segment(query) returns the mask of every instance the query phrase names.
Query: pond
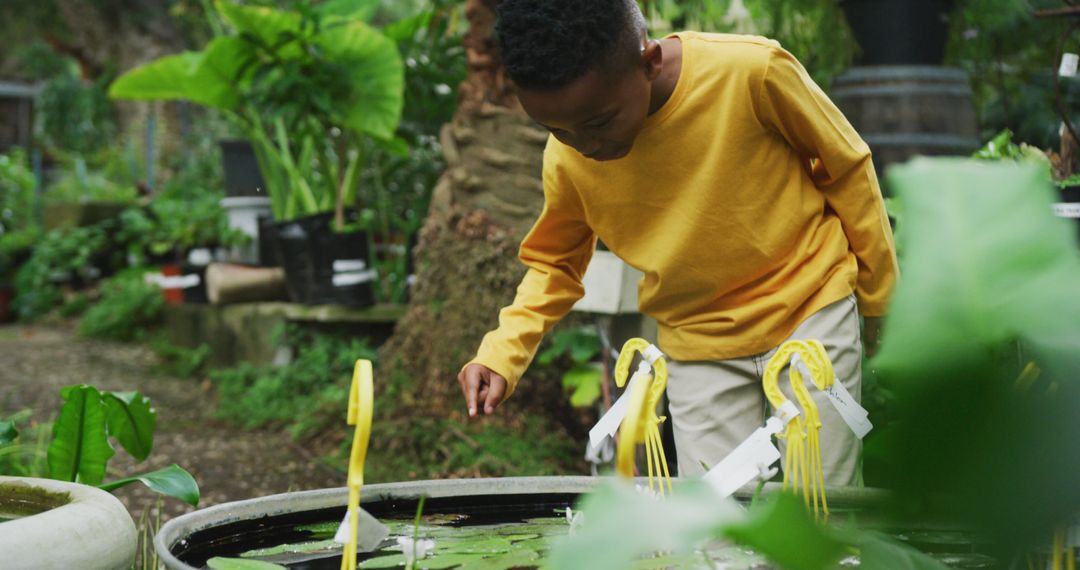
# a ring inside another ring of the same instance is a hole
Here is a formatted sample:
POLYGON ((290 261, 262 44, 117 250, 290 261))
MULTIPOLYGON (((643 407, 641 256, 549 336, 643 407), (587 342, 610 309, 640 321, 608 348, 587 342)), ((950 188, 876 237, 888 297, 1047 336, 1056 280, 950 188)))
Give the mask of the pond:
MULTIPOLYGON (((434 548, 416 567, 432 569, 479 569, 498 570, 541 568, 551 540, 566 535, 572 530, 565 511, 576 502, 577 494, 501 495, 435 498, 427 500, 418 527, 415 523, 416 500, 395 500, 365 504, 366 509, 390 527, 391 535, 378 551, 361 555, 359 569, 401 569, 406 563, 398 538, 434 541, 434 548)), ((173 546, 172 553, 195 568, 206 568, 208 558, 227 557, 271 562, 295 570, 340 569, 341 547, 331 540, 345 511, 339 507, 230 523, 195 533, 173 546)), ((986 555, 972 534, 946 527, 928 528, 898 530, 878 527, 883 532, 928 553, 953 568, 964 569, 996 568, 995 560, 986 555)), ((751 550, 725 543, 716 543, 690 555, 662 555, 638 561, 633 568, 643 570, 669 568, 747 570, 771 569, 766 560, 751 550)), ((857 509, 835 509, 833 520, 843 525, 859 516, 861 526, 876 526, 871 516, 862 517, 857 509)), ((854 555, 842 560, 840 567, 858 567, 859 561, 854 555)))

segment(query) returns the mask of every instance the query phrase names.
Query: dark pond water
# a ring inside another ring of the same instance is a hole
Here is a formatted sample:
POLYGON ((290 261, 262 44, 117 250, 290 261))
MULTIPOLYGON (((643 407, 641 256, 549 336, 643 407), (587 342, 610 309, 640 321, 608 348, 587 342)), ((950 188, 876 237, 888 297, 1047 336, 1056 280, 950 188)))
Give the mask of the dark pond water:
MULTIPOLYGON (((414 524, 416 501, 401 501, 364 505, 391 529, 391 535, 377 552, 360 555, 360 569, 401 569, 406 562, 398 539, 416 537, 434 542, 434 548, 417 566, 426 569, 493 570, 541 568, 549 541, 571 531, 564 510, 575 502, 575 495, 547 495, 538 500, 536 495, 502 496, 437 499, 427 500, 419 527, 414 524)), ((345 511, 337 508, 230 524, 198 533, 174 547, 172 552, 188 564, 203 568, 211 557, 244 558, 276 563, 292 570, 338 570, 342 548, 331 540, 345 511)), ((880 528, 884 532, 931 555, 955 569, 997 569, 995 561, 981 552, 982 548, 971 534, 956 530, 927 528, 901 530, 880 528)), ((721 567, 730 570, 764 570, 771 567, 764 558, 749 550, 719 542, 691 555, 658 557, 641 560, 634 567, 639 570, 670 568, 704 569, 721 567)), ((858 558, 853 556, 841 561, 839 568, 859 567, 858 558)), ((838 511, 833 521, 848 520, 853 513, 838 511)))

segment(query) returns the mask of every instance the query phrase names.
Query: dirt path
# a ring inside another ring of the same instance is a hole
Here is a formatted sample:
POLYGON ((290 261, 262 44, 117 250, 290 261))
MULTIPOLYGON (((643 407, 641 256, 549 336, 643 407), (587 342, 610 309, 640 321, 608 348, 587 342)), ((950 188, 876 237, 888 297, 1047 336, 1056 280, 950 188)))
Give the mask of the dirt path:
MULTIPOLYGON (((67 384, 86 383, 103 390, 137 390, 148 396, 157 411, 157 427, 153 451, 145 463, 138 465, 121 449, 110 462, 107 480, 161 468, 175 462, 191 472, 200 485, 202 497, 200 507, 289 491, 341 486, 345 477, 312 458, 286 435, 268 431, 248 432, 234 428, 213 417, 213 395, 202 389, 197 381, 172 378, 155 371, 156 357, 146 346, 80 339, 67 327, 4 326, 0 328, 0 418, 30 408, 36 421, 51 421, 59 411, 61 401, 57 392, 67 384)), ((135 517, 157 501, 157 496, 138 483, 116 492, 135 517)), ((163 520, 193 510, 192 506, 167 498, 162 503, 163 520)))

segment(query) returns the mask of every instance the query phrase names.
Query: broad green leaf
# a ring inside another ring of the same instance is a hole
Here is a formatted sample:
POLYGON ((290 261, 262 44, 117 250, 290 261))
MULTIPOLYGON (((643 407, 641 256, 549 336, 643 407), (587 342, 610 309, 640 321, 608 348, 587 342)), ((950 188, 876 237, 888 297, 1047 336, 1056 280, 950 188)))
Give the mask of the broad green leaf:
POLYGON ((744 514, 733 501, 721 499, 705 483, 698 481, 680 482, 673 494, 660 501, 640 493, 626 482, 618 481, 599 488, 586 496, 581 505, 585 522, 570 536, 554 542, 548 567, 561 569, 624 570, 640 557, 662 551, 674 554, 688 553, 707 538, 717 535, 719 530, 743 518, 744 514))
POLYGON ((241 5, 229 0, 217 0, 215 4, 219 13, 227 23, 233 27, 239 35, 244 36, 267 47, 276 45, 285 38, 298 36, 301 32, 301 17, 299 13, 266 7, 241 5))
POLYGON ((109 87, 109 97, 116 99, 155 100, 172 100, 187 99, 199 102, 199 88, 191 80, 202 61, 203 52, 185 52, 163 57, 128 71, 115 80, 109 87))
POLYGON ((288 570, 285 566, 262 561, 236 558, 215 557, 207 560, 207 566, 213 570, 288 570))
POLYGON ((383 27, 382 32, 388 37, 399 43, 409 41, 423 28, 429 25, 434 14, 432 10, 428 10, 415 15, 395 21, 383 27))
POLYGON ((802 500, 794 495, 781 493, 751 509, 749 518, 745 522, 727 526, 723 533, 741 544, 752 548, 788 570, 823 570, 831 567, 844 553, 844 545, 816 523, 807 511, 802 500))
POLYGON ((190 474, 175 463, 168 467, 155 471, 110 482, 99 486, 102 490, 111 491, 137 481, 142 483, 155 492, 181 500, 193 506, 198 506, 200 495, 198 484, 190 474))
POLYGON ((867 531, 859 533, 853 542, 860 550, 860 570, 948 570, 948 566, 937 560, 909 546, 894 541, 881 534, 867 531))
POLYGON ((11 443, 18 437, 18 432, 13 421, 2 421, 0 424, 0 445, 11 443))
POLYGON ((395 42, 378 31, 360 21, 354 21, 327 30, 316 37, 316 42, 333 60, 341 62, 351 81, 350 98, 335 105, 342 109, 346 127, 356 132, 369 134, 377 138, 386 139, 392 138, 400 119, 404 98, 404 67, 395 42))
POLYGON ((104 400, 106 407, 109 434, 116 438, 124 449, 140 462, 146 459, 153 447, 153 436, 156 426, 156 412, 150 405, 149 399, 137 392, 112 392, 104 394, 104 400))
POLYGON ((583 365, 578 365, 563 375, 562 381, 564 389, 572 390, 571 405, 575 407, 584 407, 593 405, 601 395, 602 372, 597 366, 583 365))
POLYGON ((952 496, 947 515, 988 532, 997 549, 1008 551, 1034 541, 1036 529, 1049 528, 1080 507, 1075 475, 1080 469, 1075 434, 1080 432, 1080 389, 1075 371, 1080 369, 1080 307, 1075 292, 1080 276, 1075 227, 1051 214, 1053 194, 1042 166, 1008 162, 990 163, 971 160, 921 159, 890 169, 889 182, 904 208, 903 275, 887 317, 881 354, 871 363, 897 398, 889 406, 900 420, 884 428, 877 440, 867 443, 867 451, 893 467, 896 479, 890 482, 899 503, 918 504, 932 495, 952 496), (1023 391, 1015 386, 1020 368, 1030 359, 1042 370, 1037 387, 1023 391), (1059 385, 1055 393, 1047 392, 1050 384, 1059 385))
POLYGON ((382 0, 326 0, 316 8, 319 13, 330 21, 337 18, 366 21, 376 12, 382 3, 382 0))
POLYGON ((1051 214, 1052 193, 1043 171, 1037 166, 1008 163, 987 163, 970 160, 918 159, 890 170, 889 182, 901 201, 905 212, 903 278, 889 309, 894 318, 887 320, 882 349, 874 363, 881 371, 915 376, 936 363, 979 357, 1018 338, 1032 348, 1041 367, 1064 372, 1080 366, 1080 303, 1076 302, 1075 285, 1080 282, 1080 259, 1077 255, 1075 227, 1051 214))
POLYGON ((104 477, 107 461, 115 454, 107 439, 107 417, 101 395, 95 388, 85 385, 68 386, 60 392, 65 402, 53 427, 53 438, 48 448, 47 459, 51 478, 66 481, 76 481, 90 485, 98 485, 104 477))
POLYGON ((210 43, 205 52, 187 52, 166 56, 128 71, 110 84, 109 97, 116 99, 147 100, 185 100, 219 109, 230 110, 235 108, 239 100, 239 93, 236 87, 237 76, 236 71, 243 65, 245 56, 240 40, 221 36, 210 43))

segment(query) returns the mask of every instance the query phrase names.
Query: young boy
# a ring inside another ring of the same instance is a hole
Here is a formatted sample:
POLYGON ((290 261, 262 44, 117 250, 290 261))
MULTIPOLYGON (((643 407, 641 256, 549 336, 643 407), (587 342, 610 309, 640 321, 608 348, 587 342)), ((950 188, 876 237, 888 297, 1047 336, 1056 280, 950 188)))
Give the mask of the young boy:
MULTIPOLYGON (((668 394, 680 476, 695 476, 717 463, 762 423, 766 404, 761 387, 761 371, 777 347, 789 338, 823 341, 840 381, 859 398, 861 357, 859 312, 864 316, 870 350, 898 272, 892 238, 868 147, 793 56, 772 41, 758 37, 682 32, 660 40, 647 39, 644 19, 633 0, 503 0, 497 30, 506 70, 516 84, 523 110, 552 133, 543 158, 544 210, 521 246, 520 259, 529 267, 512 305, 501 311, 499 327, 484 338, 477 355, 458 376, 471 416, 481 409, 489 415, 513 390, 544 335, 583 294, 582 279, 598 238, 622 259, 645 274, 639 285, 640 310, 659 322, 659 346, 671 360, 668 394)), ((857 483, 859 443, 821 393, 823 464, 827 485, 857 483)), ((780 381, 791 399, 785 374, 780 381)))

